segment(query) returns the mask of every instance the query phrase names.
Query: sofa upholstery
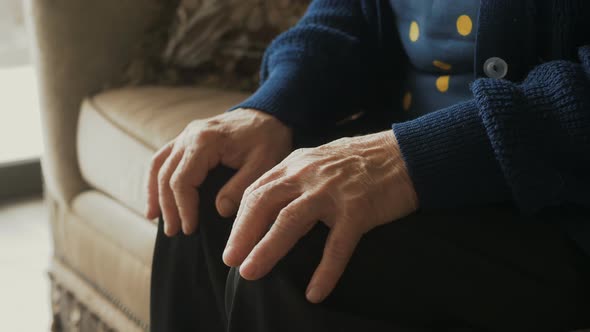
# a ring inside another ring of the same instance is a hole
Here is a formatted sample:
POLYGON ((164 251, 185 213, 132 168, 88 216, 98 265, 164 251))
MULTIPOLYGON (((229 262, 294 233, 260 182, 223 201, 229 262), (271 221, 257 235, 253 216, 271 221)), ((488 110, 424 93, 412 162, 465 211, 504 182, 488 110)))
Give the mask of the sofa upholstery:
POLYGON ((144 88, 132 88, 110 91, 85 99, 82 105, 78 127, 77 146, 78 163, 84 180, 92 186, 107 194, 140 215, 145 210, 146 194, 145 188, 147 171, 151 157, 156 150, 178 135, 191 120, 210 117, 222 112, 246 98, 246 94, 202 88, 179 88, 148 87, 144 88))
MULTIPOLYGON (((244 99, 246 94, 201 88, 179 88, 145 87, 123 89, 104 92, 85 98, 81 103, 76 140, 70 144, 74 145, 77 152, 77 164, 86 187, 72 197, 54 222, 54 241, 60 245, 59 255, 50 272, 55 283, 63 283, 60 273, 67 269, 114 307, 125 314, 118 319, 104 317, 112 328, 126 331, 131 329, 146 330, 149 325, 149 293, 152 253, 156 232, 156 220, 147 220, 142 215, 146 199, 145 187, 150 158, 157 149, 180 133, 190 121, 218 114, 244 99)), ((84 295, 80 294, 81 306, 91 306, 84 302, 84 295)))
POLYGON ((127 317, 116 320, 109 316, 111 326, 118 330, 129 330, 129 320, 134 328, 146 330, 149 325, 149 292, 152 254, 156 231, 156 222, 142 217, 146 199, 145 187, 148 168, 152 155, 157 149, 180 133, 190 121, 219 114, 245 98, 245 94, 201 88, 178 88, 146 87, 122 89, 104 92, 85 98, 82 102, 78 119, 76 140, 71 143, 77 151, 77 164, 86 187, 75 194, 63 209, 64 213, 54 223, 54 241, 60 245, 60 255, 55 258, 61 269, 51 269, 52 278, 59 284, 61 280, 60 271, 69 269, 127 317))
POLYGON ((100 90, 105 83, 118 75, 133 56, 134 46, 152 21, 157 18, 159 5, 157 0, 128 0, 123 2, 114 0, 91 1, 61 0, 44 1, 40 0, 26 0, 26 7, 28 24, 32 33, 33 57, 37 68, 42 109, 43 136, 45 153, 43 159, 46 187, 52 198, 58 200, 61 205, 67 204, 77 193, 88 187, 81 177, 76 159, 75 140, 80 103, 83 98, 100 90))
POLYGON ((53 285, 52 299, 55 320, 53 329, 68 331, 110 329, 124 331, 147 330, 149 326, 149 288, 151 261, 156 230, 155 223, 141 217, 145 195, 143 182, 151 155, 157 147, 182 130, 190 119, 209 116, 223 111, 243 98, 241 94, 195 89, 140 88, 94 94, 121 71, 133 55, 135 43, 157 15, 159 5, 155 0, 99 1, 56 0, 52 1, 28 0, 26 6, 33 39, 34 60, 38 71, 41 100, 44 144, 43 167, 47 198, 51 211, 50 221, 53 235, 54 253, 50 274, 53 285), (66 306, 66 298, 75 300, 75 306, 66 306))
POLYGON ((118 75, 133 55, 135 45, 151 22, 157 18, 159 5, 157 0, 99 1, 55 0, 50 1, 26 0, 25 5, 32 40, 33 58, 38 72, 44 145, 42 161, 53 241, 53 261, 49 272, 52 282, 52 300, 54 315, 53 330, 75 331, 110 330, 130 331, 147 329, 149 271, 155 226, 115 201, 105 193, 93 189, 82 177, 76 152, 77 130, 81 103, 84 98, 99 91, 105 83, 118 75), (131 234, 114 232, 113 224, 122 229, 132 230, 131 234), (89 322, 104 321, 98 325, 89 322))
POLYGON ((74 0, 25 0, 25 6, 32 39, 33 58, 38 72, 44 145, 42 164, 53 242, 53 255, 49 273, 52 289, 53 331, 149 331, 149 293, 152 255, 156 232, 156 221, 143 218, 147 172, 152 154, 160 147, 178 134, 191 120, 205 118, 222 112, 246 98, 245 93, 201 87, 133 87, 103 90, 119 79, 136 57, 142 38, 161 18, 160 13, 167 0, 86 1, 74 0))

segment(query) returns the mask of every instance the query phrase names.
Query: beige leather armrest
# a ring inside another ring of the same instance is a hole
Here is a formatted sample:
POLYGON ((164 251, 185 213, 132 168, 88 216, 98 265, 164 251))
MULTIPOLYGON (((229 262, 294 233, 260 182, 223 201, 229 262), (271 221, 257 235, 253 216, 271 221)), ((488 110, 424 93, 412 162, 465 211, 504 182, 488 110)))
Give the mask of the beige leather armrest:
POLYGON ((164 0, 26 0, 25 5, 28 23, 32 38, 33 57, 38 71, 44 144, 43 168, 47 191, 62 204, 67 204, 73 197, 87 186, 80 175, 76 154, 76 129, 81 101, 84 97, 97 91, 108 81, 120 73, 131 58, 145 31, 159 14, 159 6, 164 0))

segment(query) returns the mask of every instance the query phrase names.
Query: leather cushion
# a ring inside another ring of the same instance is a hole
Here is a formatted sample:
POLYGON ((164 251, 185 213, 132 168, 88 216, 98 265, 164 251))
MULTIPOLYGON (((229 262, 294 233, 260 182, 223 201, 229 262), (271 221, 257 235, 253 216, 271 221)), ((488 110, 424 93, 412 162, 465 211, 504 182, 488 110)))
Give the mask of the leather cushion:
POLYGON ((201 88, 142 87, 108 91, 85 99, 82 106, 78 127, 77 146, 79 165, 83 178, 94 188, 114 198, 137 213, 143 213, 145 207, 147 174, 151 158, 154 152, 179 134, 191 120, 210 117, 221 113, 246 98, 247 94, 201 88))

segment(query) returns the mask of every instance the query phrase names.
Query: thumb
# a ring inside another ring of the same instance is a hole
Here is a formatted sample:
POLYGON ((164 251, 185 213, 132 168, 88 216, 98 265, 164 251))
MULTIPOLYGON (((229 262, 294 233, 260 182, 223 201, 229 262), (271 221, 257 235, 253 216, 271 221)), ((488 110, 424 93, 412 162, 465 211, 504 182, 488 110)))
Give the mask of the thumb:
POLYGON ((229 217, 233 215, 237 212, 242 196, 247 187, 255 181, 273 166, 268 164, 270 163, 259 160, 252 160, 246 162, 238 171, 220 190, 216 199, 216 206, 220 215, 224 217, 229 217))

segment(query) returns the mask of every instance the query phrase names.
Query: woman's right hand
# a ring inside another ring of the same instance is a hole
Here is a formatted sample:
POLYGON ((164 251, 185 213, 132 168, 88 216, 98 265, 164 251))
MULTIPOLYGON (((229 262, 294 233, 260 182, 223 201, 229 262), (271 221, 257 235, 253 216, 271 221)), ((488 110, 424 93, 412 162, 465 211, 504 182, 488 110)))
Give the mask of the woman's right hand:
POLYGON ((292 150, 292 130, 273 116, 251 109, 239 109, 210 118, 191 122, 178 137, 167 144, 154 155, 150 168, 148 183, 148 197, 146 217, 152 219, 162 215, 164 220, 164 231, 167 236, 174 236, 181 228, 186 235, 193 232, 197 229, 199 197, 197 188, 206 178, 208 171, 221 164, 239 171, 221 188, 216 198, 216 206, 221 216, 228 217, 237 212, 243 193, 247 187, 263 174, 284 159, 292 150))

